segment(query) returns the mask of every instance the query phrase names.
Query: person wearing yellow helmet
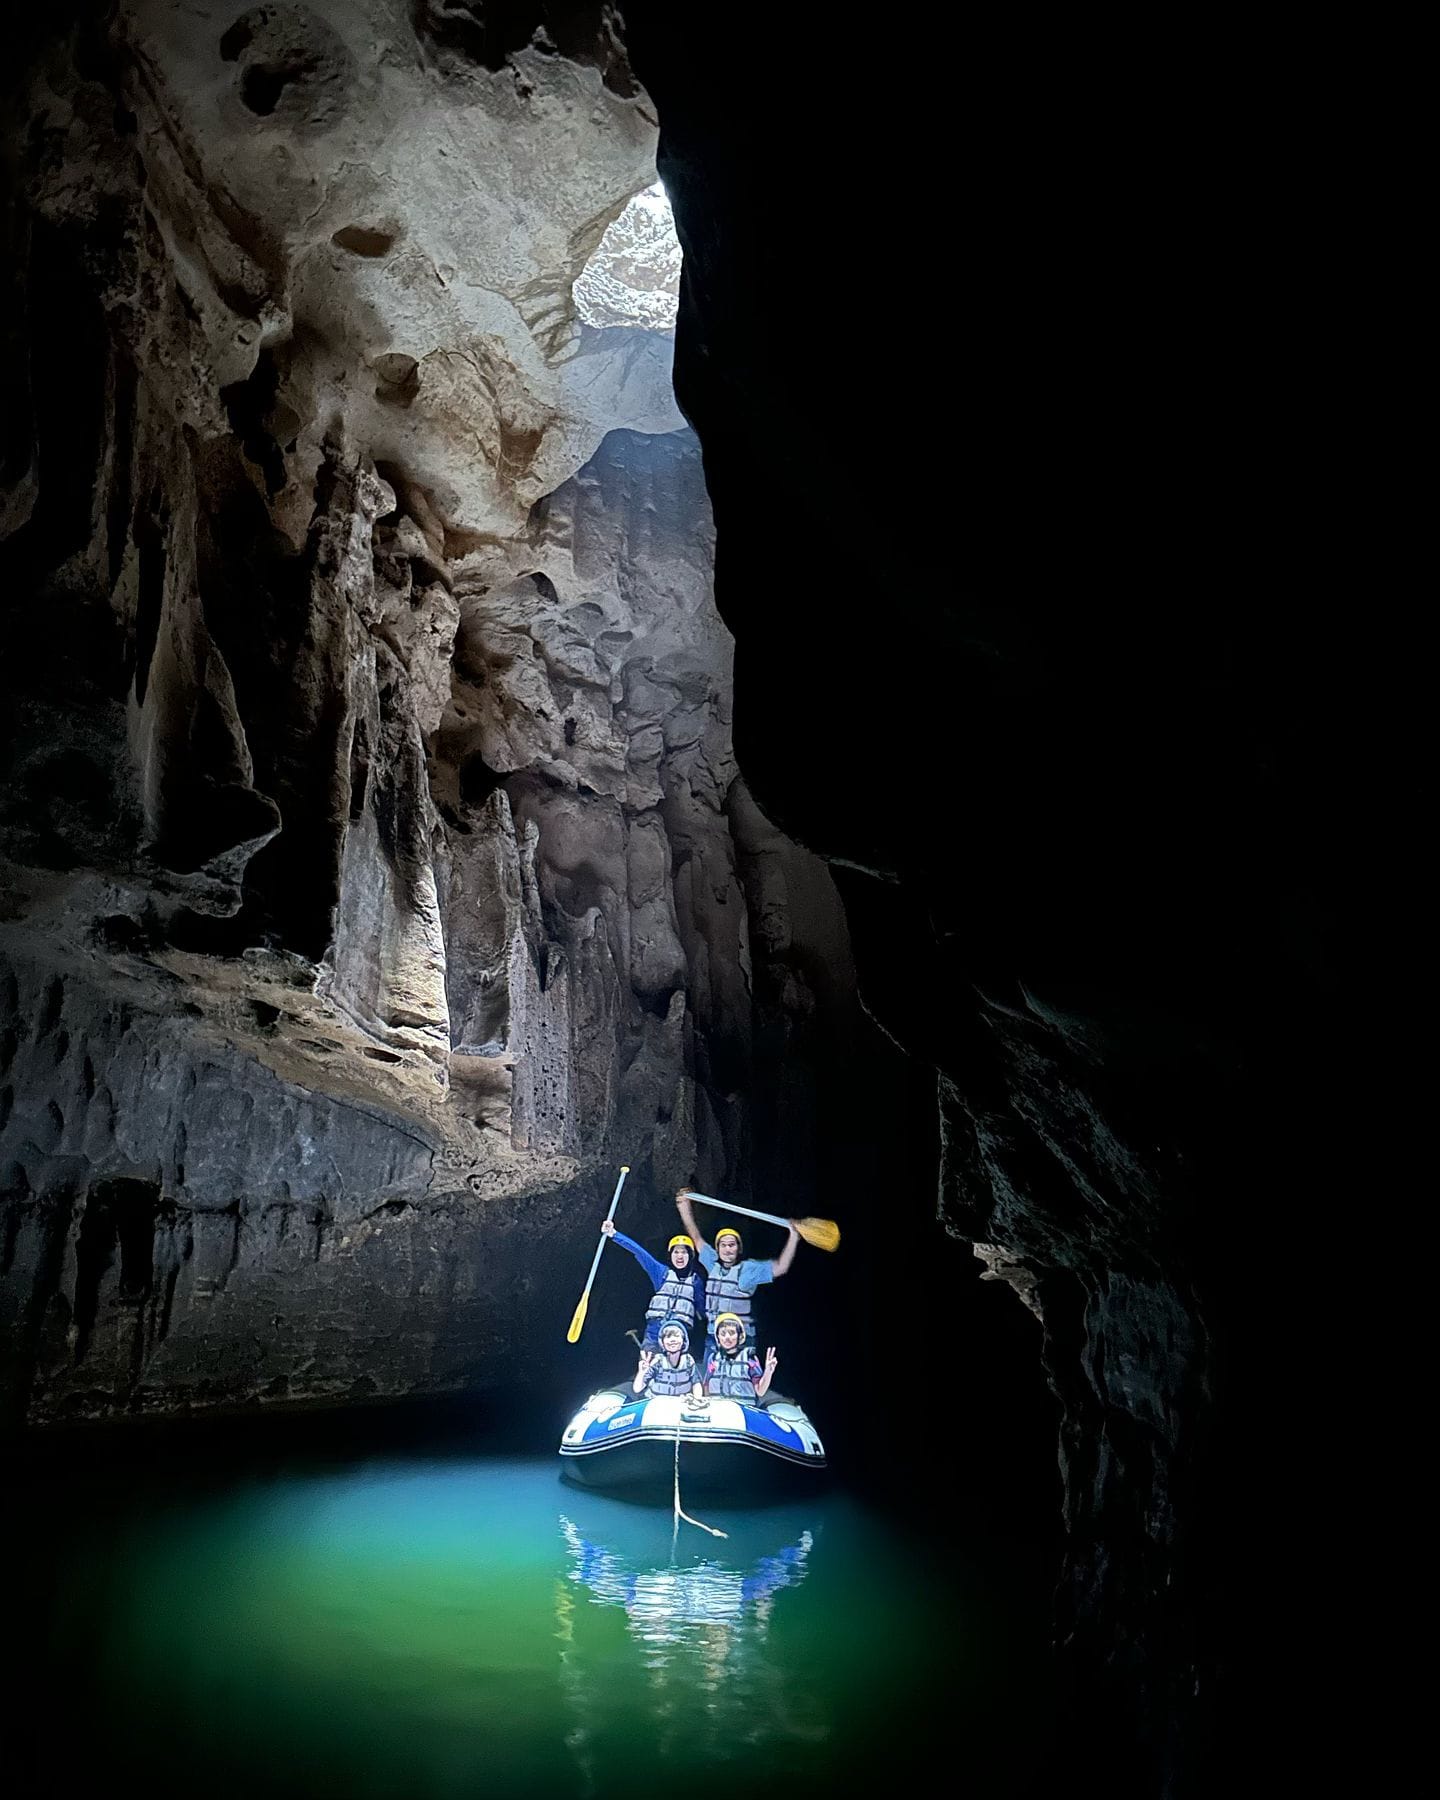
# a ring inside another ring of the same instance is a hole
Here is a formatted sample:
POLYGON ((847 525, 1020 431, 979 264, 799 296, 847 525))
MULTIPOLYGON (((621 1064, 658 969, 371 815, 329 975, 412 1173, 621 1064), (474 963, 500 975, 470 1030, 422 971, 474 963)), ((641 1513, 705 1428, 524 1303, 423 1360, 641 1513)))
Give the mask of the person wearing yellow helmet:
POLYGON ((704 1298, 704 1275, 696 1259, 695 1244, 690 1236, 674 1235, 667 1246, 667 1263, 662 1263, 637 1243, 618 1231, 607 1218, 600 1226, 602 1233, 634 1257, 650 1279, 654 1291, 645 1316, 644 1346, 652 1351, 658 1348, 660 1328, 667 1319, 676 1318, 685 1326, 688 1335, 703 1312, 704 1298))
POLYGON ((688 1187, 676 1192, 677 1207, 687 1230, 697 1243, 700 1261, 706 1273, 705 1309, 710 1326, 704 1351, 707 1360, 715 1351, 714 1321, 727 1311, 739 1316, 753 1342, 755 1331, 753 1296, 757 1288, 781 1278, 792 1264, 800 1236, 793 1224, 789 1227, 786 1244, 774 1259, 743 1258, 743 1238, 734 1225, 723 1225, 716 1231, 713 1248, 698 1230, 688 1187))
POLYGON ((706 1395, 735 1398, 747 1402, 763 1399, 768 1392, 778 1359, 773 1346, 767 1350, 763 1367, 747 1345, 745 1324, 735 1313, 726 1311, 720 1314, 712 1323, 716 1348, 707 1355, 703 1369, 706 1395))

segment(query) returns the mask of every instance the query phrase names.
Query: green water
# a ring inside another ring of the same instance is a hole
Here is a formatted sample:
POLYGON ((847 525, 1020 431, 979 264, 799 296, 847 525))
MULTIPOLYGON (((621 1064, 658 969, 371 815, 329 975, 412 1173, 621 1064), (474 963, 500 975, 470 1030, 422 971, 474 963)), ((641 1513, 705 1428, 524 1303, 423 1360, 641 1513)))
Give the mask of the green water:
POLYGON ((12 1496, 11 1549, 24 1542, 30 1580, 10 1627, 25 1649, 24 1720, 8 1733, 14 1792, 51 1794, 140 1782, 146 1795, 528 1796, 708 1793, 826 1795, 918 1774, 942 1757, 944 1786, 977 1795, 1025 1793, 1044 1725, 1044 1586, 986 1544, 834 1492, 804 1503, 747 1512, 691 1508, 730 1535, 715 1539, 669 1515, 567 1488, 547 1457, 468 1458, 412 1454, 335 1469, 295 1465, 185 1479, 64 1484, 65 1499, 12 1496), (63 1700, 60 1725, 36 1722, 63 1700))

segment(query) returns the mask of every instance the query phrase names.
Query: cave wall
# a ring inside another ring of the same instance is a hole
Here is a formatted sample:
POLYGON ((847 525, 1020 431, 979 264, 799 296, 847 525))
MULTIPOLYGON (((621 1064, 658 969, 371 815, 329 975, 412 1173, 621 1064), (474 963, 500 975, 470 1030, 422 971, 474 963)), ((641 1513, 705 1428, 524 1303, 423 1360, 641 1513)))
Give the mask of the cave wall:
MULTIPOLYGON (((512 1380, 565 1325, 539 1272, 589 1240, 620 1161, 630 1162, 632 1224, 685 1179, 743 1197, 754 1176, 752 1101, 801 1035, 853 1026, 840 904, 821 864, 770 828, 740 782, 730 739, 731 641, 713 605, 713 535, 698 446, 672 403, 669 332, 585 324, 571 287, 610 223, 654 176, 655 122, 603 7, 464 31, 453 9, 125 5, 33 39, 9 77, 10 225, 20 264, 5 317, 9 380, 4 598, 4 1055, 0 1075, 0 1295, 7 1416, 38 1422, 203 1406, 371 1398, 512 1380)), ((803 1073, 790 1068, 771 1112, 815 1114, 803 1073)))

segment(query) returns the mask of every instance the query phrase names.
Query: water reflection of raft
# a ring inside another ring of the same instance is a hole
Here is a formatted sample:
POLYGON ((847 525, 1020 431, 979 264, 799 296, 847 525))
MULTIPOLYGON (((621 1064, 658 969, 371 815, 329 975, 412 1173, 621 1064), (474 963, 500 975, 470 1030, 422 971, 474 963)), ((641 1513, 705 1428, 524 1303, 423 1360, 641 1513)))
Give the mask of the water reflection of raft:
POLYGON ((616 1386, 593 1393, 566 1426, 559 1449, 562 1476, 573 1483, 668 1502, 672 1498, 678 1433, 680 1478, 685 1495, 707 1493, 733 1499, 756 1498, 813 1487, 827 1466, 823 1445, 809 1418, 795 1402, 777 1397, 762 1406, 713 1396, 703 1408, 682 1397, 643 1398, 616 1386))
POLYGON ((613 1495, 591 1492, 573 1494, 560 1517, 561 1532, 571 1556, 570 1581, 584 1586, 595 1603, 624 1608, 633 1635, 653 1647, 710 1641, 691 1627, 768 1627, 771 1597, 804 1581, 814 1541, 812 1508, 784 1505, 726 1514, 728 1530, 724 1545, 689 1533, 678 1557, 669 1519, 613 1495))

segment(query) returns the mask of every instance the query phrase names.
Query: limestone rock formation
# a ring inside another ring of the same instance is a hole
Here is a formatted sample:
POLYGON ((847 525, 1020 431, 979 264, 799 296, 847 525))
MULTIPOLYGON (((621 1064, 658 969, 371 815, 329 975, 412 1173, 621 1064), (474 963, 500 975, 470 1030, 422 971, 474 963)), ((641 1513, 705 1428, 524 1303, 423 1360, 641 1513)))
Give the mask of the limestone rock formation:
POLYGON ((7 416, 4 878, 0 947, 7 975, 0 1123, 6 1397, 28 1419, 440 1390, 511 1373, 538 1330, 532 1272, 590 1216, 621 1159, 636 1166, 635 1200, 697 1177, 742 1192, 752 1157, 746 1099, 755 1057, 747 850, 731 819, 730 640, 712 605, 713 536, 698 449, 671 398, 669 332, 582 322, 572 288, 608 228, 654 179, 655 123, 604 6, 487 25, 479 9, 366 4, 129 4, 42 46, 13 101, 18 281, 4 327, 24 403, 7 416))

